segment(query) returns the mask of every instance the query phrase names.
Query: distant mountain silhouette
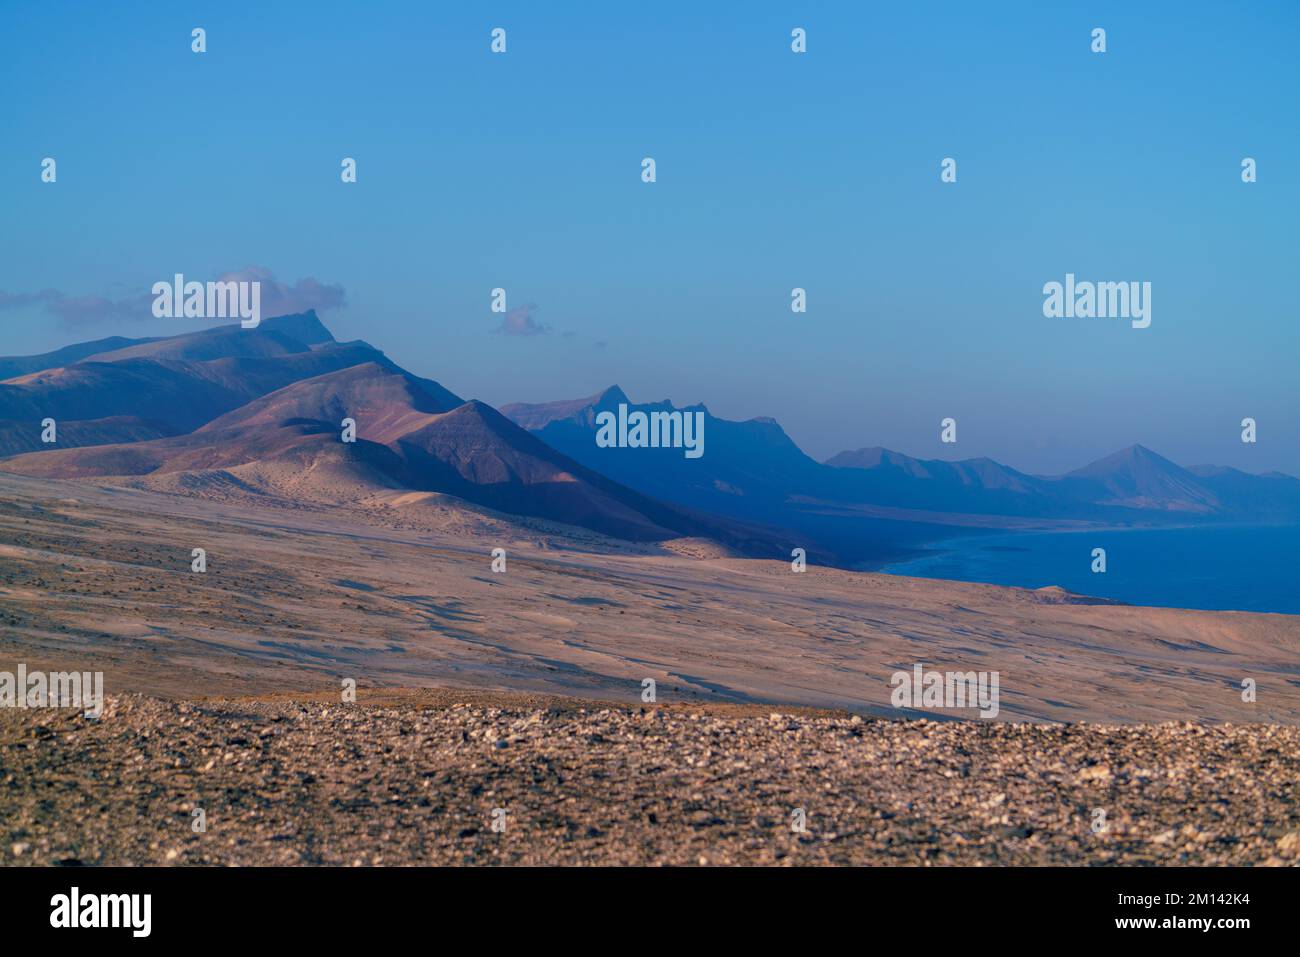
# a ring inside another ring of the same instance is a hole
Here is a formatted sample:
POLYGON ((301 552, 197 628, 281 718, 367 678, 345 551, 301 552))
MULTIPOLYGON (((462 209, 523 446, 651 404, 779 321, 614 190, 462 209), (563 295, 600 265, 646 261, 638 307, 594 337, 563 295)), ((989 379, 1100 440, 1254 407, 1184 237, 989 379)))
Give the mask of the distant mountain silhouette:
POLYGON ((687 459, 681 449, 597 448, 594 441, 596 415, 605 411, 616 413, 620 403, 642 412, 673 411, 676 407, 666 401, 633 404, 617 385, 589 398, 534 405, 503 405, 501 413, 580 462, 655 496, 705 509, 749 514, 756 509, 784 502, 793 494, 807 487, 824 468, 800 450, 776 422, 768 417, 739 422, 716 418, 702 405, 681 407, 681 412, 704 412, 706 448, 702 459, 687 459))
POLYGON ((672 410, 670 402, 632 403, 620 388, 613 386, 587 399, 503 406, 502 412, 566 454, 630 486, 668 500, 753 521, 803 530, 831 544, 842 557, 863 560, 870 555, 869 537, 878 534, 907 540, 911 533, 946 524, 961 526, 997 524, 998 519, 1041 524, 1064 521, 1148 524, 1181 521, 1300 521, 1300 481, 1280 474, 1257 476, 1228 469, 1185 469, 1141 446, 1134 446, 1063 476, 1032 476, 986 458, 956 461, 922 460, 879 447, 842 452, 819 464, 804 454, 770 417, 734 422, 711 416, 702 405, 685 408, 705 410, 705 456, 688 461, 675 449, 598 448, 594 440, 596 414, 624 403, 638 411, 672 410))
POLYGON ((1238 514, 1244 518, 1260 518, 1279 521, 1295 521, 1300 493, 1300 479, 1275 471, 1256 475, 1228 467, 1205 465, 1189 467, 1186 471, 1194 477, 1200 485, 1215 495, 1225 512, 1238 514))
POLYGON ((1134 508, 1211 513, 1222 510, 1222 504, 1217 496, 1186 469, 1140 445, 1133 445, 1055 480, 1071 499, 1134 508))
POLYGON ((700 459, 687 459, 680 449, 600 448, 595 444, 596 416, 603 411, 616 412, 620 403, 646 413, 675 410, 671 402, 632 403, 622 389, 613 385, 593 397, 547 403, 505 405, 501 411, 546 442, 590 468, 656 498, 743 521, 794 530, 799 538, 794 544, 827 552, 842 564, 875 563, 895 556, 912 544, 944 536, 943 517, 918 511, 900 516, 887 510, 901 507, 920 510, 933 507, 933 499, 915 483, 904 483, 909 496, 856 472, 829 467, 804 454, 773 418, 759 418, 738 422, 714 417, 704 405, 682 407, 681 411, 704 413, 705 453, 700 459))
POLYGON ((907 479, 926 479, 966 488, 1001 489, 1027 494, 1037 489, 1034 478, 986 458, 955 461, 918 459, 880 447, 872 447, 849 452, 841 452, 824 463, 832 467, 890 471, 907 479))
POLYGON ((1215 466, 1182 467, 1138 445, 1061 476, 1031 476, 986 458, 958 461, 922 460, 879 447, 842 452, 823 463, 806 456, 773 418, 726 421, 699 405, 677 408, 667 401, 634 404, 617 385, 587 398, 492 408, 408 372, 365 342, 338 343, 313 312, 265 320, 251 331, 232 324, 158 339, 103 339, 32 357, 0 358, 0 368, 15 373, 0 383, 0 469, 53 478, 130 477, 183 491, 219 486, 327 502, 389 490, 444 494, 502 512, 559 522, 630 540, 655 541, 685 537, 711 538, 743 553, 787 557, 796 545, 820 560, 852 565, 893 559, 913 545, 976 528, 1050 527, 1079 523, 1152 524, 1176 522, 1300 521, 1300 480, 1276 473, 1257 475, 1215 466), (704 456, 689 459, 682 448, 599 448, 596 416, 622 406, 649 413, 700 413, 704 419, 704 456), (58 441, 53 447, 39 441, 43 418, 57 421, 58 441), (340 441, 342 419, 356 420, 356 443, 340 441))
POLYGON ((866 501, 906 508, 942 511, 1027 515, 1043 515, 1058 510, 1060 503, 1048 485, 1041 480, 986 458, 954 461, 917 459, 879 446, 838 453, 824 464, 840 471, 827 481, 835 486, 824 494, 850 501, 866 501))

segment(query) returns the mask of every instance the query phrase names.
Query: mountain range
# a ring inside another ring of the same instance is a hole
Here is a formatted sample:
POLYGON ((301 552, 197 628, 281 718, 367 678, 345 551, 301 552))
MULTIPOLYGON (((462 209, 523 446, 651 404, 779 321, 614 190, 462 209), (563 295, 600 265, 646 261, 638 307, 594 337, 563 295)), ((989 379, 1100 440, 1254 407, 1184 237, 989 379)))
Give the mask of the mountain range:
POLYGON ((882 535, 897 544, 918 536, 935 538, 936 526, 967 528, 1068 527, 1086 523, 1134 526, 1179 523, 1300 522, 1300 480, 1277 472, 1258 475, 1216 466, 1183 467, 1137 444, 1063 476, 1032 476, 986 458, 952 461, 919 459, 879 447, 844 451, 820 463, 803 453, 772 418, 736 422, 715 417, 702 405, 682 407, 704 413, 707 455, 690 461, 675 450, 598 447, 594 440, 596 416, 624 405, 647 413, 673 411, 671 402, 634 403, 615 385, 590 398, 503 406, 502 412, 558 450, 644 493, 706 511, 804 531, 833 547, 841 559, 870 560, 870 544, 882 535))
POLYGON ((1300 521, 1300 480, 1277 473, 1257 475, 1215 466, 1182 467, 1142 446, 1133 446, 1063 476, 1033 476, 984 458, 959 461, 922 460, 880 447, 845 451, 821 463, 804 454, 773 418, 726 421, 700 405, 677 408, 667 401, 635 404, 617 385, 588 398, 493 407, 459 397, 435 381, 412 375, 365 341, 337 342, 313 312, 264 320, 256 330, 226 325, 165 338, 97 340, 30 357, 0 359, 0 470, 57 478, 118 477, 161 482, 176 492, 221 485, 253 494, 333 502, 382 490, 438 493, 499 512, 557 522, 631 541, 707 538, 743 554, 786 555, 798 544, 818 559, 853 565, 883 561, 920 542, 972 528, 1070 527, 1074 525, 1300 521), (706 455, 693 460, 677 449, 598 447, 596 416, 622 406, 648 413, 700 412, 705 421, 706 455), (48 417, 57 422, 57 443, 42 443, 40 423, 48 417), (356 421, 356 442, 340 441, 344 418, 356 421))
MULTIPOLYGON (((224 485, 252 493, 336 503, 380 490, 436 491, 500 512, 544 519, 638 542, 694 537, 711 539, 745 552, 771 553, 775 546, 765 532, 665 504, 612 481, 561 454, 480 401, 466 401, 434 381, 409 374, 366 342, 337 343, 313 312, 265 320, 252 331, 229 325, 162 339, 102 341, 111 347, 99 353, 76 347, 50 354, 54 362, 81 355, 69 364, 22 373, 0 384, 0 469, 50 478, 118 477, 155 480, 154 486, 182 492, 224 485), (42 444, 40 422, 48 416, 57 422, 57 443, 42 444), (344 418, 356 421, 356 442, 341 442, 344 418)), ((25 360, 0 360, 17 369, 41 364, 40 356, 25 360)))

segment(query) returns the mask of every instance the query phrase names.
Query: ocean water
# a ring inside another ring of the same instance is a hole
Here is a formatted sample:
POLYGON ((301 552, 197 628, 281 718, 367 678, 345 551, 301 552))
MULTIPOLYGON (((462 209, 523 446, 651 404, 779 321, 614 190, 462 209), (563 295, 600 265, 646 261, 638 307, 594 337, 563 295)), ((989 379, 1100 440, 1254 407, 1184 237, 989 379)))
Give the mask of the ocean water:
POLYGON ((1214 610, 1235 610, 1300 614, 1300 526, 1234 526, 1073 532, 1028 532, 970 536, 930 545, 933 554, 883 567, 882 571, 893 574, 1036 588, 1057 585, 1079 594, 1118 599, 1129 604, 1214 610), (1092 549, 1106 549, 1106 573, 1092 573, 1092 549))

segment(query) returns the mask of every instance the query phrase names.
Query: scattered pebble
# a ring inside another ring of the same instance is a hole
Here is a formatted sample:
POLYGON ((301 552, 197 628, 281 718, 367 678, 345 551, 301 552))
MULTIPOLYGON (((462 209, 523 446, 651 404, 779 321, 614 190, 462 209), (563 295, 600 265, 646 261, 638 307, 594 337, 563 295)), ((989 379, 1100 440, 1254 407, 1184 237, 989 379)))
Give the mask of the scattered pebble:
POLYGON ((393 703, 332 708, 311 700, 238 699, 183 703, 131 695, 110 697, 99 722, 65 711, 0 709, 0 838, 9 842, 11 864, 186 865, 632 864, 721 865, 903 864, 1295 864, 1300 857, 1300 728, 1278 725, 1073 725, 879 720, 803 709, 784 714, 750 706, 539 707, 525 696, 478 693, 471 703, 393 694, 393 703), (191 830, 197 808, 205 812, 206 832, 191 830), (803 831, 792 828, 795 808, 803 808, 803 831), (500 828, 493 809, 506 809, 500 828))

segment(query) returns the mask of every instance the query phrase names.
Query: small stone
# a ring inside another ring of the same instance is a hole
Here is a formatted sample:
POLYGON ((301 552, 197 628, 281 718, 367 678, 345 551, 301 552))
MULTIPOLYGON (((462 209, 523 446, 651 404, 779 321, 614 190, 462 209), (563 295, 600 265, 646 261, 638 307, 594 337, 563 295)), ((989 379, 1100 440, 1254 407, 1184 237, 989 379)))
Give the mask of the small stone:
POLYGON ((1277 844, 1277 849, 1280 854, 1285 857, 1300 857, 1300 830, 1294 830, 1278 839, 1277 844))

